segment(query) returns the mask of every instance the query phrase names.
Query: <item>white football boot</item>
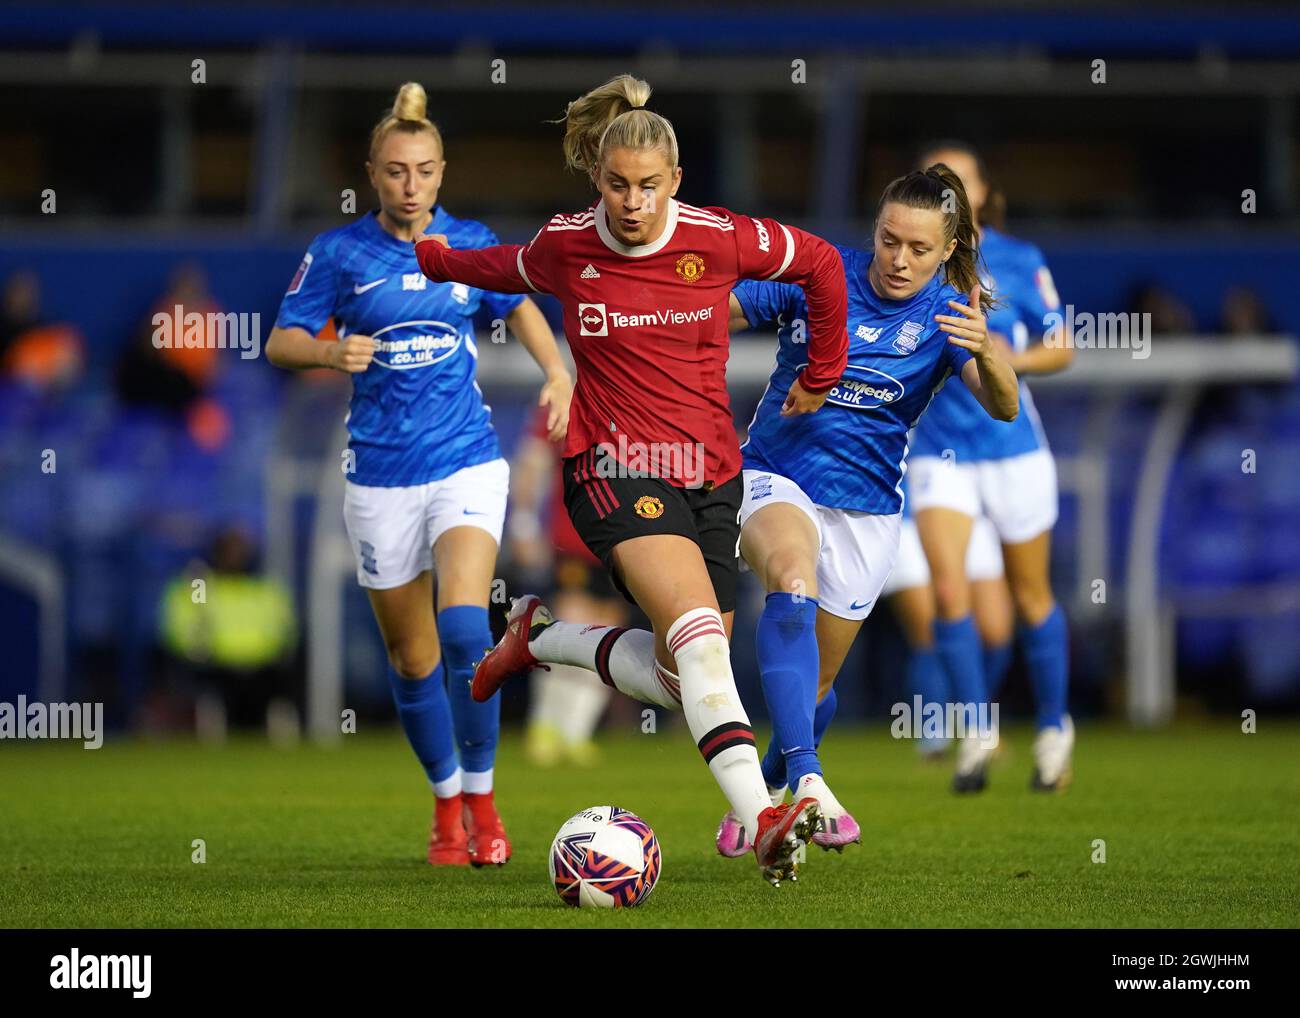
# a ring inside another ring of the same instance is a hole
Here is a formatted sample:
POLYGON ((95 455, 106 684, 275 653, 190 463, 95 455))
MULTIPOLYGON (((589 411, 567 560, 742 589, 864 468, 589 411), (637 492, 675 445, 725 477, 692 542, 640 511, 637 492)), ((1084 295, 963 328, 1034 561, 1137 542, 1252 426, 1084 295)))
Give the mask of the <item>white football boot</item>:
POLYGON ((1038 732, 1034 744, 1035 769, 1031 781, 1031 789, 1037 791, 1056 791, 1064 789, 1070 782, 1072 775, 1072 752, 1074 744, 1074 729, 1070 715, 1063 715, 1061 727, 1047 727, 1038 732))
POLYGON ((958 740, 956 766, 952 784, 953 791, 959 793, 981 792, 987 786, 987 767, 999 743, 998 728, 992 727, 987 736, 982 737, 977 733, 969 734, 958 740))

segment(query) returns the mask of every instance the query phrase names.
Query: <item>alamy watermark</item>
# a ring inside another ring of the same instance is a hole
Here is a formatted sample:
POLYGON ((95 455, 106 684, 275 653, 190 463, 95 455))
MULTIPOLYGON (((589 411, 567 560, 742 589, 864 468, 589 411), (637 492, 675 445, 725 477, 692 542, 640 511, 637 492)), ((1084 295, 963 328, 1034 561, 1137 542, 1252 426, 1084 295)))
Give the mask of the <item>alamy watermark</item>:
MULTIPOLYGON (((705 446, 701 443, 664 442, 660 443, 629 442, 625 435, 620 434, 616 442, 604 441, 598 444, 590 472, 592 476, 599 478, 637 478, 652 477, 682 482, 681 486, 690 489, 700 489, 705 483, 706 459, 705 446)), ((580 467, 577 475, 580 481, 585 479, 580 467)))
POLYGON ((55 954, 50 961, 51 972, 49 982, 51 989, 102 989, 131 990, 133 998, 142 999, 151 995, 151 955, 111 955, 83 954, 75 947, 67 954, 55 954))
POLYGON ((182 305, 176 304, 173 312, 159 311, 152 316, 152 344, 157 349, 239 349, 241 359, 249 360, 258 358, 261 348, 261 312, 246 313, 224 312, 185 312, 182 305))
POLYGON ((1147 313, 1106 313, 1076 312, 1073 305, 1067 304, 1063 312, 1054 311, 1044 315, 1044 346, 1055 349, 1066 347, 1077 349, 1122 349, 1131 351, 1133 359, 1143 360, 1150 356, 1151 330, 1151 315, 1147 313))
POLYGON ((890 712, 894 719, 890 727, 891 736, 896 739, 957 739, 972 737, 989 740, 996 746, 998 737, 999 707, 998 702, 984 703, 925 702, 918 693, 908 702, 894 703, 890 712))
POLYGON ((81 740, 85 749, 99 749, 103 742, 103 703, 58 703, 28 702, 26 695, 19 695, 16 704, 0 701, 0 739, 30 739, 81 740))

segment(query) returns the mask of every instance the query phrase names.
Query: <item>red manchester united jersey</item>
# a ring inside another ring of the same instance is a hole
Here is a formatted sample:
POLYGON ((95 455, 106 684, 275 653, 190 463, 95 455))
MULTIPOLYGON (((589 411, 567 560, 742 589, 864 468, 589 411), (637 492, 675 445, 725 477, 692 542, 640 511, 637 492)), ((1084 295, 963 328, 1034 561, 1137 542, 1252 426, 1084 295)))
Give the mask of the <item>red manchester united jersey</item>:
POLYGON ((808 363, 799 380, 808 392, 826 392, 838 379, 847 361, 846 286, 840 256, 832 244, 770 219, 755 219, 720 208, 698 208, 670 199, 666 225, 658 240, 639 246, 625 246, 610 232, 602 203, 577 214, 555 216, 526 246, 508 245, 454 252, 431 240, 416 245, 423 273, 437 281, 453 281, 500 292, 546 292, 562 301, 565 331, 578 371, 564 456, 572 456, 600 443, 630 467, 651 464, 653 471, 680 488, 724 483, 739 473, 741 460, 726 388, 730 291, 739 279, 768 279, 802 285, 808 305, 808 363))

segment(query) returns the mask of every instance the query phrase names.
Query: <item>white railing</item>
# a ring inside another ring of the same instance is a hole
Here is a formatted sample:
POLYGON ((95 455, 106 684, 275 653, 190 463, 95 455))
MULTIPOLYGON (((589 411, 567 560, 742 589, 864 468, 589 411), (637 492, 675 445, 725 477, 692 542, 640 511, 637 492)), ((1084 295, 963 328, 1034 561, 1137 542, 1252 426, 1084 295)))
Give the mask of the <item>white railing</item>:
POLYGON ((39 617, 39 644, 38 699, 47 703, 67 701, 70 683, 66 665, 66 638, 65 593, 62 571, 56 558, 31 545, 0 534, 0 576, 13 585, 28 592, 37 604, 39 617))

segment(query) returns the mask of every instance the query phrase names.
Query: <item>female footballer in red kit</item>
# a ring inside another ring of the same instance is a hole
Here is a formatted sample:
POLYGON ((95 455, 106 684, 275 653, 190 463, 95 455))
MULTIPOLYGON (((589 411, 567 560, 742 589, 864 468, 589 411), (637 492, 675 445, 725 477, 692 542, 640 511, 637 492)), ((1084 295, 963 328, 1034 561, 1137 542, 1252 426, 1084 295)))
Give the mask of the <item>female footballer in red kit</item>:
POLYGON ((555 621, 536 596, 515 601, 504 638, 477 666, 474 698, 488 697, 507 679, 550 661, 593 669, 607 683, 639 700, 681 710, 705 760, 736 814, 756 831, 755 850, 762 875, 774 884, 795 876, 795 850, 822 822, 815 798, 773 808, 768 798, 750 726, 732 675, 728 643, 735 600, 741 459, 725 382, 730 290, 739 279, 772 279, 801 285, 808 305, 808 363, 790 387, 782 414, 816 413, 844 369, 847 348, 845 284, 841 258, 832 244, 781 223, 676 201, 682 175, 674 129, 666 119, 645 109, 650 86, 623 74, 568 105, 564 149, 570 166, 589 175, 601 197, 589 210, 553 217, 528 244, 450 251, 441 237, 416 238, 416 255, 426 276, 504 292, 551 292, 563 305, 565 330, 578 370, 563 463, 567 509, 581 538, 606 565, 618 586, 650 617, 654 632, 555 621))

